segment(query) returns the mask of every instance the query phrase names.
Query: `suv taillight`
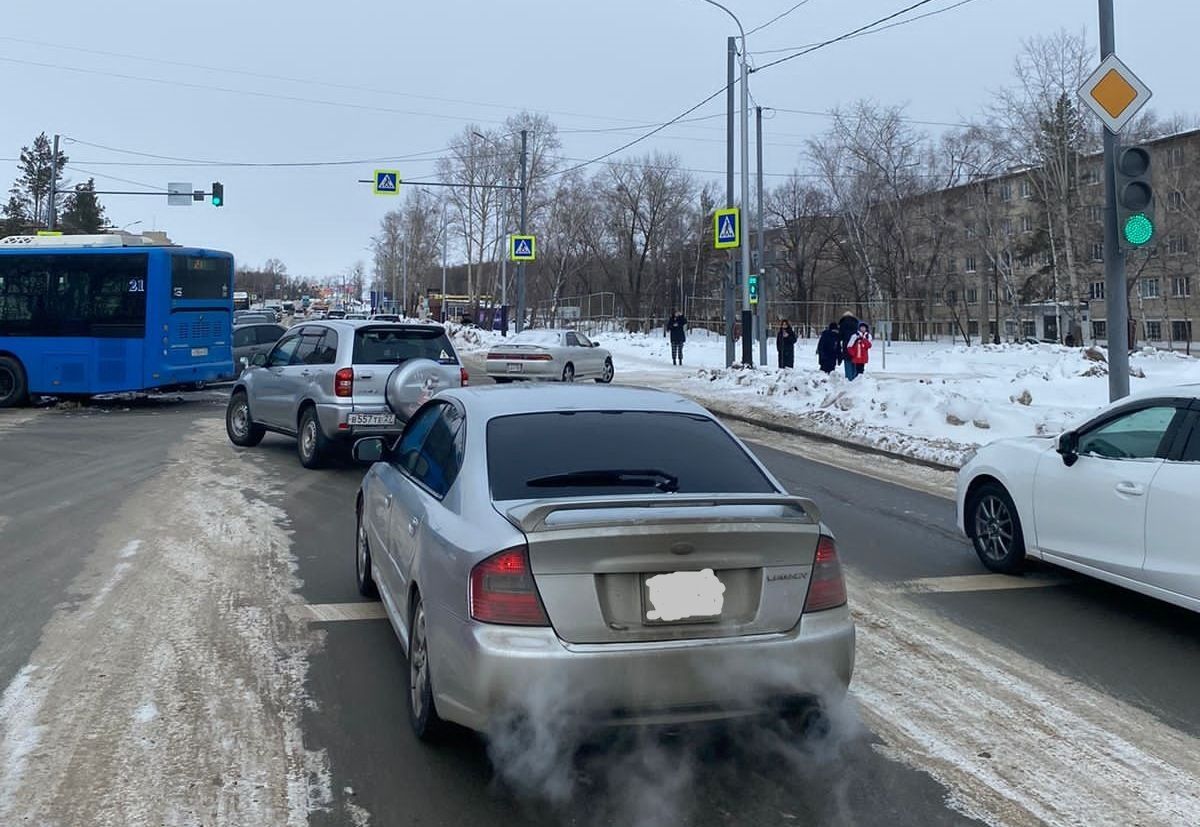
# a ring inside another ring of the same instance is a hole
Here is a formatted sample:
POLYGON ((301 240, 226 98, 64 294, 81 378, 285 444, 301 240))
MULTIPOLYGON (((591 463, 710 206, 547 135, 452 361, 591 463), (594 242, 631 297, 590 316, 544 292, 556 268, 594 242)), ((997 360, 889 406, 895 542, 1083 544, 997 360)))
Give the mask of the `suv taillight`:
POLYGON ((482 622, 509 625, 548 626, 549 622, 535 586, 526 547, 522 546, 502 551, 480 562, 470 571, 469 604, 471 618, 482 622))
POLYGON ((837 553, 836 546, 832 538, 822 535, 819 539, 811 575, 809 588, 803 611, 807 613, 843 606, 847 601, 845 583, 837 553))
POLYGON ((349 397, 353 396, 353 368, 342 368, 335 373, 334 392, 336 397, 349 397))
POLYGON ((467 387, 469 383, 469 375, 465 367, 460 367, 460 378, 461 386, 467 387))

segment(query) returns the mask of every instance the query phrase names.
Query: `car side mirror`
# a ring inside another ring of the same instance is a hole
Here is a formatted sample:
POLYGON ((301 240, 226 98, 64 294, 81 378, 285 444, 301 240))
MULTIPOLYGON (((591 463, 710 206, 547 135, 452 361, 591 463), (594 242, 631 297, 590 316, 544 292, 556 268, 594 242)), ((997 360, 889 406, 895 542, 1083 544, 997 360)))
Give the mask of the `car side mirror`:
POLYGON ((591 347, 595 348, 599 346, 599 342, 593 340, 591 343, 591 347))
POLYGON ((259 367, 266 367, 268 355, 264 352, 259 352, 252 355, 249 365, 259 367))
POLYGON ((1064 464, 1069 467, 1074 465, 1078 458, 1077 447, 1078 449, 1078 435, 1072 431, 1068 431, 1061 435, 1058 441, 1057 447, 1057 451, 1062 457, 1064 464))
POLYGON ((355 460, 361 462, 368 462, 372 463, 381 461, 386 453, 386 446, 383 437, 365 437, 357 440, 354 444, 352 453, 355 460))

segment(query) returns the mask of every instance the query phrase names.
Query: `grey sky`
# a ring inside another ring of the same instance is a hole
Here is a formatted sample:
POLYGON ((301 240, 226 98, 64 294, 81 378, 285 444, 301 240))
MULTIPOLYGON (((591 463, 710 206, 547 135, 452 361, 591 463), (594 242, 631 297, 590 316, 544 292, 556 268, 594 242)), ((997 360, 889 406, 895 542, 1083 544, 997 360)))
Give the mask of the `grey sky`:
MULTIPOLYGON (((0 87, 5 91, 0 136, 0 185, 8 188, 19 148, 42 130, 109 147, 180 158, 261 162, 365 159, 426 153, 425 159, 396 162, 406 179, 430 174, 437 151, 468 122, 491 126, 523 108, 550 113, 561 130, 564 156, 587 159, 620 145, 640 132, 570 132, 662 123, 724 83, 724 37, 737 33, 727 16, 700 0, 566 0, 394 2, 346 0, 336 4, 301 4, 279 0, 209 0, 203 3, 99 3, 63 0, 55 6, 52 25, 37 4, 9 4, 0 34, 0 87), (221 67, 228 72, 171 64, 166 61, 221 67), (81 50, 95 50, 152 59, 110 56, 81 50), (254 75, 286 76, 296 83, 254 75)), ((978 111, 990 90, 1007 83, 1021 39, 1066 27, 1095 39, 1097 6, 1093 0, 975 0, 948 13, 834 46, 754 75, 750 87, 762 106, 822 111, 866 96, 884 103, 909 103, 909 117, 950 122, 978 111)), ((224 182, 228 207, 167 208, 165 198, 104 196, 111 222, 166 229, 179 242, 228 249, 249 265, 278 256, 295 275, 330 276, 362 258, 379 218, 395 201, 374 196, 355 179, 369 176, 372 165, 299 169, 115 166, 111 162, 148 163, 154 160, 68 142, 72 181, 87 180, 88 171, 164 188, 167 181, 224 182)), ((1179 0, 1117 1, 1118 53, 1155 92, 1154 106, 1161 114, 1196 111, 1194 55, 1200 3, 1179 0)), ((801 46, 843 33, 911 4, 912 0, 813 0, 750 39, 750 51, 801 46)), ((670 128, 630 152, 675 151, 691 169, 720 171, 724 163, 722 119, 670 128)), ((767 173, 784 174, 797 164, 804 140, 828 126, 823 117, 780 113, 765 125, 767 173)), ((796 0, 728 0, 748 29, 792 6, 796 0)), ((100 189, 137 189, 129 183, 95 175, 100 189)), ((721 96, 695 114, 721 113, 721 96)), ((920 12, 947 6, 954 0, 935 0, 920 12)))

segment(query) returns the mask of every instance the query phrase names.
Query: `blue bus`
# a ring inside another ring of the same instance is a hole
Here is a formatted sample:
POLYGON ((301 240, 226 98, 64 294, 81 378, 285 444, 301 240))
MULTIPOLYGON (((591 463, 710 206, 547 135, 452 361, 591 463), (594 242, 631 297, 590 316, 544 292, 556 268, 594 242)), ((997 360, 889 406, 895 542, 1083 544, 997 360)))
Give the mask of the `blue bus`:
POLYGON ((26 404, 32 395, 78 396, 184 387, 235 376, 232 351, 233 257, 225 252, 178 246, 137 236, 115 234, 86 236, 11 236, 0 240, 0 408, 26 404))

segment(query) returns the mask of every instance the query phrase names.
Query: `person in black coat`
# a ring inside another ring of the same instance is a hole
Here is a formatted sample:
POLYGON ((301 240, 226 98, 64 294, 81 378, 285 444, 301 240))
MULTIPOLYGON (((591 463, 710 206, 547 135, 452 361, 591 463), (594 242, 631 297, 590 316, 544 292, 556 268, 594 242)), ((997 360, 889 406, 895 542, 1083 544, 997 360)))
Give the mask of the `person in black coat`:
POLYGON ((817 352, 820 370, 828 374, 833 371, 842 352, 842 346, 839 333, 838 323, 832 321, 821 334, 817 346, 817 352))
POLYGON ((686 331, 687 321, 682 313, 673 313, 668 324, 668 334, 670 339, 673 365, 682 365, 683 346, 686 341, 686 331))
POLYGON ((780 324, 776 339, 778 358, 778 367, 783 368, 793 368, 795 359, 795 347, 798 337, 795 329, 791 327, 789 320, 783 319, 780 324))
POLYGON ((858 331, 859 321, 851 312, 847 311, 842 316, 837 325, 839 336, 839 352, 838 357, 843 363, 847 379, 853 379, 857 374, 857 370, 846 354, 846 348, 850 340, 858 331))

